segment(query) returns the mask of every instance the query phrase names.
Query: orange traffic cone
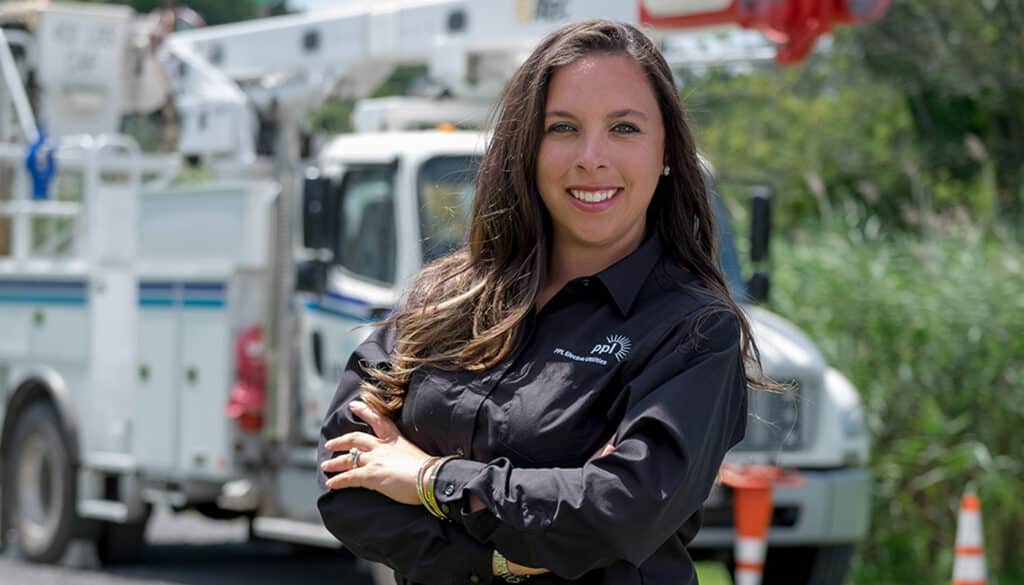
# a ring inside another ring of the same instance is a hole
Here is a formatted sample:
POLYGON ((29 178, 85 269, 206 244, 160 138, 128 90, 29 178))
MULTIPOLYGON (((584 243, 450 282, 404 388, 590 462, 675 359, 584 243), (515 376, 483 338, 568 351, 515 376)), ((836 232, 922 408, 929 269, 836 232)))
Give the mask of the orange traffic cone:
POLYGON ((953 585, 987 585, 987 568, 984 554, 980 500, 969 486, 962 498, 957 524, 955 549, 956 553, 953 574, 953 585))
POLYGON ((782 470, 776 467, 762 466, 743 466, 723 465, 720 470, 720 481, 733 489, 734 515, 734 522, 737 535, 734 546, 735 564, 735 585, 760 585, 762 580, 766 550, 766 539, 772 515, 772 492, 774 484, 782 475, 782 470))

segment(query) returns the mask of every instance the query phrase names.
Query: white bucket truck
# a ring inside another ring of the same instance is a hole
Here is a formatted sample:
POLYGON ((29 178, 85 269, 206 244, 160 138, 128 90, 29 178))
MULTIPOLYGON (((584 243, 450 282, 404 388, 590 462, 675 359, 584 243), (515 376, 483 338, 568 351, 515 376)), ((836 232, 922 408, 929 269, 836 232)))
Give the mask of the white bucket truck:
MULTIPOLYGON (((321 421, 347 358, 368 330, 356 327, 386 316, 421 265, 459 244, 465 232, 474 171, 487 139, 483 133, 426 131, 362 132, 325 141, 316 155, 300 165, 295 131, 306 109, 331 92, 364 98, 396 63, 421 62, 453 93, 477 99, 459 121, 421 101, 365 103, 359 127, 389 131, 447 120, 472 127, 503 77, 539 36, 565 20, 592 16, 637 21, 633 2, 492 2, 485 15, 479 3, 436 0, 350 5, 331 13, 300 15, 172 34, 155 63, 145 43, 134 44, 132 13, 122 8, 56 4, 0 11, 0 365, 0 535, 31 561, 57 562, 73 537, 93 539, 102 560, 127 559, 137 551, 153 504, 196 510, 213 518, 249 517, 254 535, 305 544, 339 546, 320 524, 315 504, 315 449, 321 421), (115 132, 125 112, 148 112, 163 102, 153 88, 168 88, 180 120, 176 154, 144 154, 134 140, 115 132), (177 181, 184 155, 200 160, 207 174, 201 181, 177 181), (36 120, 44 120, 52 138, 43 142, 36 120), (491 78, 467 70, 485 64, 491 78)), ((857 392, 797 328, 764 309, 748 304, 768 376, 798 384, 799 395, 753 394, 748 438, 729 455, 732 462, 771 463, 799 470, 804 482, 776 490, 767 583, 841 583, 854 547, 866 534, 869 501, 868 448, 857 392)), ((708 503, 705 526, 693 545, 694 555, 729 559, 734 538, 728 489, 719 489, 708 503)), ((729 229, 721 242, 729 280, 738 294, 767 292, 767 274, 743 279, 729 229)), ((753 258, 763 265, 768 252, 768 198, 755 197, 753 258)), ((677 3, 706 11, 708 0, 677 3)))

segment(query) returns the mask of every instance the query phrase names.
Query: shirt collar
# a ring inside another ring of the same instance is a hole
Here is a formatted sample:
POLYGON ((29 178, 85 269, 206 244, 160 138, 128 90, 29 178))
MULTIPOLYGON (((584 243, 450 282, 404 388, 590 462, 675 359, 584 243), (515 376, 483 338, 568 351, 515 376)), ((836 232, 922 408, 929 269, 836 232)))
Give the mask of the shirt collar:
POLYGON ((622 315, 627 316, 649 275, 662 256, 662 247, 657 235, 651 235, 632 253, 595 275, 599 279, 610 294, 622 315))

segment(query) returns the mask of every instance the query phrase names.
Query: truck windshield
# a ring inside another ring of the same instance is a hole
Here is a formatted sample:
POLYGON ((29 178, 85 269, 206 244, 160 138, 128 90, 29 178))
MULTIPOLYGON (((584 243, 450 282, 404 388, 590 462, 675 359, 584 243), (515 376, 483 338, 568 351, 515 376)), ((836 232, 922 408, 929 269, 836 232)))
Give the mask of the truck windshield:
POLYGON ((420 209, 420 223, 421 245, 424 265, 452 251, 464 242, 468 231, 475 176, 480 163, 480 156, 439 156, 431 158, 421 165, 418 184, 420 209))
MULTIPOLYGON (((419 175, 420 225, 422 255, 424 265, 454 250, 464 242, 468 230, 475 175, 480 162, 480 156, 436 156, 422 164, 419 175)), ((719 229, 719 256, 726 280, 732 294, 740 301, 746 300, 747 294, 742 274, 729 213, 721 197, 711 188, 708 192, 719 229)))

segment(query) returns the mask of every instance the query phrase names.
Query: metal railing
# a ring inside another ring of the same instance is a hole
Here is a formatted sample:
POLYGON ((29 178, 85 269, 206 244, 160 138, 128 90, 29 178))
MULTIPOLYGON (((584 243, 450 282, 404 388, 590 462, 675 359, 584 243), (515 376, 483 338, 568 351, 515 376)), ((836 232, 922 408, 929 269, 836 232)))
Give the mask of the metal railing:
POLYGON ((29 178, 25 166, 27 147, 22 144, 0 143, 0 176, 8 180, 0 182, 0 263, 22 263, 38 260, 60 260, 83 259, 87 257, 90 243, 88 231, 89 221, 89 202, 100 193, 113 189, 122 190, 127 196, 140 197, 146 192, 164 189, 171 183, 182 167, 178 156, 144 155, 134 139, 128 135, 71 135, 54 141, 54 158, 58 170, 52 182, 52 197, 40 200, 31 198, 29 178))

